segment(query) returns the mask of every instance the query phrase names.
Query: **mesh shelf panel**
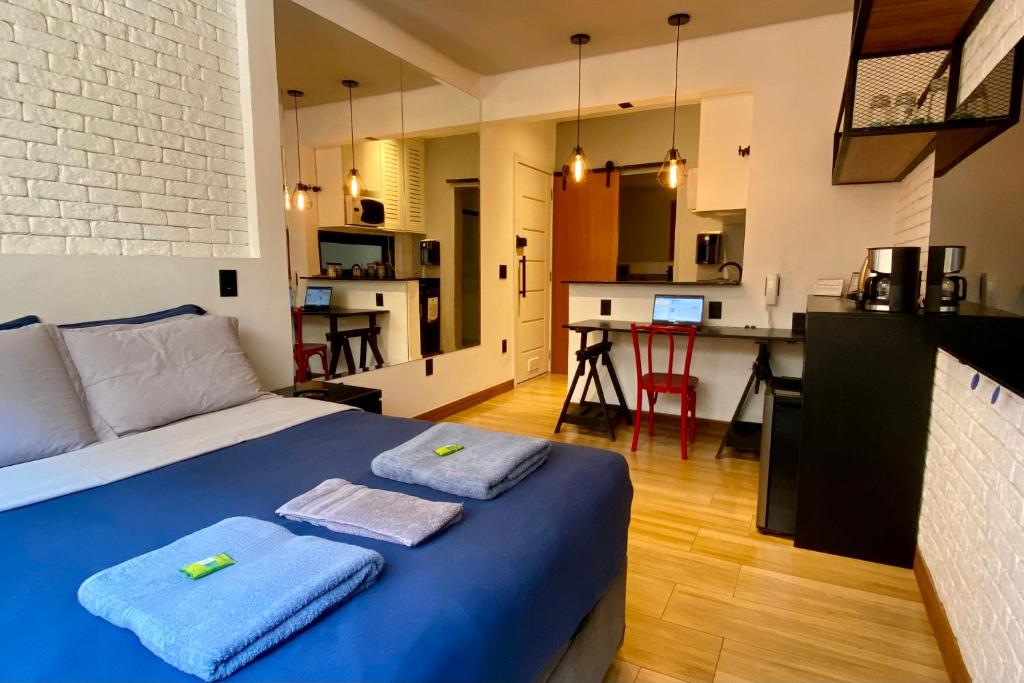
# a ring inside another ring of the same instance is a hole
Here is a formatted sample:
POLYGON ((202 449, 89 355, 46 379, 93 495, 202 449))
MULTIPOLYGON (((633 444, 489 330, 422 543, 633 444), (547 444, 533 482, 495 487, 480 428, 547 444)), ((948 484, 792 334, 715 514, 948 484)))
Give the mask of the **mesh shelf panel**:
POLYGON ((945 120, 945 110, 949 87, 948 51, 940 50, 858 60, 852 107, 852 128, 857 129, 889 128, 941 122, 945 120))
POLYGON ((960 120, 1008 117, 1011 113, 1013 79, 1014 73, 1014 51, 1011 50, 963 102, 956 109, 950 120, 960 120))

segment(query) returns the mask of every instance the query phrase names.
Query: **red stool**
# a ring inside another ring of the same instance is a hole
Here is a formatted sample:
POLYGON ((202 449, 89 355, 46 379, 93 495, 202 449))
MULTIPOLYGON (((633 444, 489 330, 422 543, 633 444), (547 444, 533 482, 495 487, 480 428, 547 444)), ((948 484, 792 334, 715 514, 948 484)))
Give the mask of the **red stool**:
POLYGON ((293 346, 293 354, 295 365, 295 383, 302 383, 309 380, 311 373, 309 366, 310 359, 315 356, 321 359, 325 380, 330 379, 327 344, 303 343, 302 330, 303 320, 301 308, 295 307, 292 311, 293 328, 295 342, 293 346))
POLYGON ((690 375, 691 359, 697 328, 690 326, 637 325, 630 324, 636 363, 637 387, 637 399, 634 426, 634 432, 631 450, 636 452, 642 418, 643 396, 647 395, 649 403, 648 427, 649 435, 654 434, 654 408, 658 395, 662 393, 679 395, 681 400, 680 433, 682 459, 687 459, 687 441, 694 442, 696 437, 696 389, 700 379, 690 375), (666 372, 654 372, 653 361, 653 351, 654 339, 662 335, 668 339, 668 366, 666 372), (673 374, 675 343, 676 336, 687 336, 685 360, 682 374, 673 374), (647 369, 644 373, 639 337, 640 333, 648 335, 646 353, 647 369))

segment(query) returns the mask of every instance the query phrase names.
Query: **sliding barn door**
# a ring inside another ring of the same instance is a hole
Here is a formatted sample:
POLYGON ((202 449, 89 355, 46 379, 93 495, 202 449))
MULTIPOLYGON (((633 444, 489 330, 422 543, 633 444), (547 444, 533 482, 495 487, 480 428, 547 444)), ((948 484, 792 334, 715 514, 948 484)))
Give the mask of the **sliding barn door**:
POLYGON ((569 322, 568 280, 615 281, 618 256, 619 224, 619 171, 591 173, 584 183, 576 184, 571 179, 563 184, 563 176, 554 176, 552 292, 551 365, 552 373, 568 373, 568 331, 562 326, 569 322))

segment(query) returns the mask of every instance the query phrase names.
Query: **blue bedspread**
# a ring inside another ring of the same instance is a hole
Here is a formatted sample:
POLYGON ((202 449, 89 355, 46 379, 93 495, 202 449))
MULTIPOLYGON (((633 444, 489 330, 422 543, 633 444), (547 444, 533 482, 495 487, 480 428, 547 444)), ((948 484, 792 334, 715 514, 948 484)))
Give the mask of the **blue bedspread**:
POLYGON ((229 680, 294 681, 532 681, 558 651, 620 570, 625 551, 631 491, 626 464, 620 456, 601 451, 555 444, 545 465, 512 490, 492 501, 462 499, 422 487, 381 479, 370 473, 371 458, 424 430, 428 423, 349 411, 109 485, 0 514, 0 544, 5 572, 0 587, 0 680, 195 681, 148 652, 129 631, 117 628, 88 613, 76 602, 76 589, 87 576, 230 516, 244 515, 277 522, 297 533, 316 535, 374 549, 383 555, 387 566, 375 586, 232 676, 229 680), (336 533, 314 526, 280 519, 273 512, 279 505, 331 477, 439 501, 461 501, 465 506, 463 521, 415 549, 336 533))

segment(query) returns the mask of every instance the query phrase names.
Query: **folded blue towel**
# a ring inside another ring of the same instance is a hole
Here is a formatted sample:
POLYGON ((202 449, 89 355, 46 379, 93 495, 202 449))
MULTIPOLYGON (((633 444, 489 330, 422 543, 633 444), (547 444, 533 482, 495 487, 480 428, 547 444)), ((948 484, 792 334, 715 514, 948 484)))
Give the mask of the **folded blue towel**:
POLYGON ((516 485, 544 463, 550 450, 550 442, 543 439, 516 436, 479 429, 456 423, 438 423, 412 439, 375 457, 370 466, 374 474, 406 483, 422 485, 456 495, 479 499, 492 499, 516 485), (433 449, 451 444, 460 444, 464 449, 443 457, 436 454, 433 449))
POLYGON ((146 647, 173 666, 210 682, 227 676, 303 628, 331 607, 373 584, 384 565, 383 558, 375 551, 309 536, 296 536, 276 524, 244 517, 229 518, 158 549, 93 575, 77 591, 80 603, 92 613, 135 633, 146 647), (179 573, 179 567, 225 552, 237 563, 195 581, 179 573))

